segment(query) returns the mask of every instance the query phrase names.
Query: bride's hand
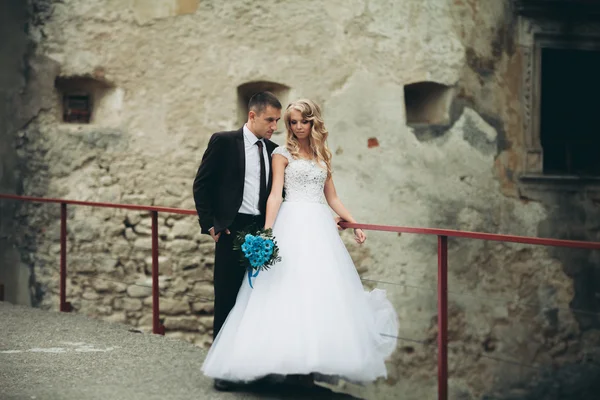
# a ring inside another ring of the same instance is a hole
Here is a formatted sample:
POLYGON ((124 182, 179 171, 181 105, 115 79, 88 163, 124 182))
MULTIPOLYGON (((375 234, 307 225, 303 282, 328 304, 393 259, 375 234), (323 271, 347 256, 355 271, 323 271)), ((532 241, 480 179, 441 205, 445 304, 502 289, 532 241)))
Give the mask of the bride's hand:
POLYGON ((341 227, 339 224, 341 222, 345 222, 341 217, 337 216, 334 219, 335 222, 338 230, 341 231, 342 231, 346 228, 341 227))
POLYGON ((359 244, 360 244, 364 243, 366 239, 366 234, 361 230, 363 229, 355 228, 354 230, 354 234, 356 242, 359 244))

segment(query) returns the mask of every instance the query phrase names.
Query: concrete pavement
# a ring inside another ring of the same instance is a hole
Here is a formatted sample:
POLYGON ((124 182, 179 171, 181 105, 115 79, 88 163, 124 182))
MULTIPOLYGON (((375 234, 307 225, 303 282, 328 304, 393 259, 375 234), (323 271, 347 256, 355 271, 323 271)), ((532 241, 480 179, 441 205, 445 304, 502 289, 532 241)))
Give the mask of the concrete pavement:
POLYGON ((223 393, 214 391, 211 380, 203 376, 200 370, 206 351, 185 342, 156 335, 132 332, 130 327, 96 320, 80 315, 54 312, 0 302, 0 400, 95 400, 209 399, 352 399, 348 396, 334 393, 324 388, 309 390, 287 386, 249 389, 245 392, 223 393))

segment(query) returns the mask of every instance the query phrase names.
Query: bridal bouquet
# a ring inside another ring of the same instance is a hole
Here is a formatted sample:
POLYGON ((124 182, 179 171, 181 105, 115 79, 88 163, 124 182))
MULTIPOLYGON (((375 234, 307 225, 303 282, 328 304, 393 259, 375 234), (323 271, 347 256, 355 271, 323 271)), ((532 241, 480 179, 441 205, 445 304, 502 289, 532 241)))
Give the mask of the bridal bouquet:
POLYGON ((261 270, 267 270, 277 262, 282 260, 278 254, 279 250, 271 229, 261 229, 253 234, 249 232, 239 232, 234 242, 233 250, 241 250, 241 255, 240 262, 246 268, 248 275, 248 281, 251 287, 253 287, 251 278, 256 277, 261 270))

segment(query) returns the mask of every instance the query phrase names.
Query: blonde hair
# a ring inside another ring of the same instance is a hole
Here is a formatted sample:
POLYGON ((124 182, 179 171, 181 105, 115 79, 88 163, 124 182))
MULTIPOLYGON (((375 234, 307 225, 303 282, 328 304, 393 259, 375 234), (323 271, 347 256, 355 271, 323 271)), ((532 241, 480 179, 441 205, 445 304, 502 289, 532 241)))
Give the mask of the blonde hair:
POLYGON ((311 132, 309 138, 310 149, 312 153, 311 156, 317 159, 318 162, 325 164, 329 178, 332 174, 331 163, 332 154, 327 145, 327 138, 329 133, 325 127, 320 108, 317 104, 310 100, 306 99, 301 99, 289 104, 284 113, 284 119, 287 131, 286 148, 294 158, 299 158, 300 145, 290 126, 291 112, 293 110, 299 111, 304 119, 311 122, 311 132))

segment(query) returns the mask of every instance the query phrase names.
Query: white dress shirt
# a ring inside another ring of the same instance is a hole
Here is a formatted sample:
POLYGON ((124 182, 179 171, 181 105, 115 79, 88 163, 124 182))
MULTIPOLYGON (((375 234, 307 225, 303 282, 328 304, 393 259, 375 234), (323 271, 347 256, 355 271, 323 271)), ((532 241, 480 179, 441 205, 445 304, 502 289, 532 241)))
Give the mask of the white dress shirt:
MULTIPOLYGON (((241 206, 238 212, 240 213, 256 215, 260 214, 259 208, 260 180, 260 157, 257 143, 256 142, 260 140, 252 133, 245 124, 243 130, 245 154, 245 174, 244 181, 243 198, 241 206)), ((265 164, 266 177, 268 186, 269 172, 270 170, 268 154, 264 140, 260 139, 263 143, 263 152, 265 164)))

